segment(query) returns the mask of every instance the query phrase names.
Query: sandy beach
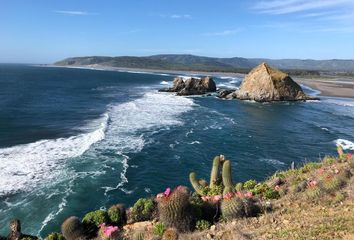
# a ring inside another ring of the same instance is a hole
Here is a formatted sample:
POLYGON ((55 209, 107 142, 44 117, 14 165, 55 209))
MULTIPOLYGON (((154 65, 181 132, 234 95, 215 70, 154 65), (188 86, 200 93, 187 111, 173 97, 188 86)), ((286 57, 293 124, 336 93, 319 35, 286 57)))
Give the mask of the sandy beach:
POLYGON ((312 88, 321 91, 320 96, 345 97, 348 98, 354 98, 354 79, 352 78, 341 78, 328 80, 326 79, 307 79, 295 78, 295 81, 301 84, 303 84, 312 88))
MULTIPOLYGON (((350 77, 337 77, 335 76, 328 78, 328 76, 321 78, 322 77, 310 78, 303 78, 292 76, 292 77, 297 83, 305 85, 317 90, 321 92, 318 96, 326 96, 337 97, 354 98, 354 78, 350 77)), ((242 78, 246 75, 241 73, 219 72, 212 72, 190 71, 167 70, 153 69, 127 68, 123 68, 103 66, 95 64, 94 65, 78 66, 64 66, 62 67, 75 68, 82 68, 96 70, 122 71, 125 72, 150 73, 162 73, 166 74, 187 75, 196 75, 215 76, 236 77, 240 77, 242 78)), ((62 66, 51 65, 47 65, 53 67, 60 67, 62 66)))

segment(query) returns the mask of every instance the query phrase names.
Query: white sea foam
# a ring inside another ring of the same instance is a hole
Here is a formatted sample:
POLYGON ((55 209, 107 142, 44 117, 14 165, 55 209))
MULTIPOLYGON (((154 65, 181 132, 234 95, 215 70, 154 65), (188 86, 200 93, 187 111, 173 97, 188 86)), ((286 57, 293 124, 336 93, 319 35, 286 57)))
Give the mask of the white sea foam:
POLYGON ((265 162, 274 166, 280 166, 285 165, 285 163, 281 161, 276 159, 262 158, 260 160, 261 162, 265 162))
POLYGON ((113 150, 119 155, 123 157, 123 171, 121 172, 120 179, 116 186, 110 187, 104 187, 106 194, 110 191, 119 189, 127 193, 130 191, 123 189, 123 185, 128 182, 128 180, 125 175, 129 166, 128 164, 129 158, 126 154, 130 152, 138 152, 142 150, 147 141, 141 132, 147 131, 151 133, 159 129, 177 125, 182 125, 183 121, 179 119, 180 114, 191 110, 194 104, 193 100, 190 98, 180 97, 164 93, 148 92, 143 97, 130 102, 117 105, 110 106, 109 110, 110 122, 109 126, 107 128, 105 140, 96 146, 105 150, 109 149, 113 150))
POLYGON ((306 85, 300 84, 300 85, 303 90, 307 90, 310 94, 311 95, 316 96, 322 93, 321 92, 321 91, 314 89, 306 85))
POLYGON ((168 85, 170 83, 166 81, 161 81, 160 84, 163 85, 168 85))
POLYGON ((350 140, 342 139, 339 139, 335 140, 336 145, 340 145, 344 150, 354 150, 354 142, 348 141, 350 140))
POLYGON ((22 190, 29 190, 37 184, 41 184, 45 180, 55 179, 61 172, 63 167, 62 160, 77 157, 81 155, 90 148, 91 145, 103 139, 104 139, 108 120, 108 116, 106 113, 100 120, 101 123, 98 129, 89 133, 73 136, 66 138, 61 138, 49 140, 42 140, 32 143, 14 146, 12 147, 0 149, 0 195, 10 194, 22 190))

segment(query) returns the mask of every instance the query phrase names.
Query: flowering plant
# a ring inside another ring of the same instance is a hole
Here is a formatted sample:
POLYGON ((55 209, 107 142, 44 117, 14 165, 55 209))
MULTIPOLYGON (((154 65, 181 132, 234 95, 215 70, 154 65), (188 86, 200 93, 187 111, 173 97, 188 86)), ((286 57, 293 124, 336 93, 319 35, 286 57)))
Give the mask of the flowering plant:
POLYGON ((308 186, 311 188, 313 188, 317 186, 317 181, 315 180, 311 180, 308 182, 308 186))
POLYGON ((114 239, 118 237, 119 232, 119 228, 116 226, 109 226, 104 223, 99 226, 100 228, 100 234, 103 239, 108 240, 114 239))

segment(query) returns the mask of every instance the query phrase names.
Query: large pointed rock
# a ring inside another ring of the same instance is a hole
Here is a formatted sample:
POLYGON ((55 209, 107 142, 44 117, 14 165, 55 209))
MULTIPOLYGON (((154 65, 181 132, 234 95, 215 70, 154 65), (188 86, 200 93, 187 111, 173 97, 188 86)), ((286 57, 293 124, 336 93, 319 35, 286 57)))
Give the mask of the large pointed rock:
POLYGON ((272 68, 266 63, 262 63, 256 67, 246 76, 241 85, 239 90, 232 94, 235 97, 242 100, 254 100, 259 102, 282 101, 301 101, 317 99, 309 96, 304 93, 300 85, 299 85, 287 74, 279 70, 272 68))

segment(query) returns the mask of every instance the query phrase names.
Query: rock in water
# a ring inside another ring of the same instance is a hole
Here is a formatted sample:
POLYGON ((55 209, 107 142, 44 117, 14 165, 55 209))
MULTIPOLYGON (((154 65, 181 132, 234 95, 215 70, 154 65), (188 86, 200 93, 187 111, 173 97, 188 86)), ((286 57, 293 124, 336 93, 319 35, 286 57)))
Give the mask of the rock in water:
POLYGON ((279 70, 271 68, 267 63, 262 63, 256 67, 246 76, 241 85, 239 90, 236 91, 234 95, 237 98, 243 100, 254 100, 258 102, 283 101, 301 101, 319 99, 317 98, 311 97, 305 94, 300 86, 287 74, 279 70))
POLYGON ((185 81, 182 77, 178 77, 174 79, 172 88, 162 89, 158 91, 165 92, 176 92, 178 96, 197 95, 205 94, 208 92, 215 92, 216 90, 216 85, 212 78, 211 77, 197 78, 190 78, 185 81))

